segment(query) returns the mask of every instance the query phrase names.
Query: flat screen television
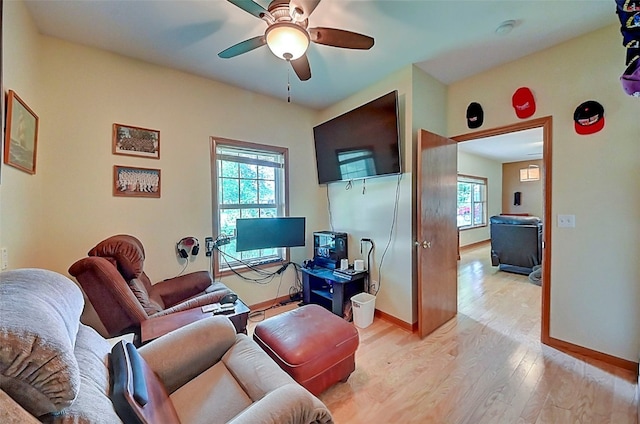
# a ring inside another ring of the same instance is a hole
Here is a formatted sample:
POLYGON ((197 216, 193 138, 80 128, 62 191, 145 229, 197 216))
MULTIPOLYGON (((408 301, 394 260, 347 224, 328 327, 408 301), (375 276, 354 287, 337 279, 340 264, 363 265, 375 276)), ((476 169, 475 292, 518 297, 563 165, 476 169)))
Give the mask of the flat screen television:
POLYGON ((239 252, 251 250, 272 248, 305 246, 305 217, 279 217, 277 218, 245 218, 236 220, 236 251, 239 252))
POLYGON ((318 179, 319 184, 368 178, 378 176, 397 174, 401 172, 399 119, 398 108, 398 91, 393 91, 359 107, 314 127, 314 137, 318 179))

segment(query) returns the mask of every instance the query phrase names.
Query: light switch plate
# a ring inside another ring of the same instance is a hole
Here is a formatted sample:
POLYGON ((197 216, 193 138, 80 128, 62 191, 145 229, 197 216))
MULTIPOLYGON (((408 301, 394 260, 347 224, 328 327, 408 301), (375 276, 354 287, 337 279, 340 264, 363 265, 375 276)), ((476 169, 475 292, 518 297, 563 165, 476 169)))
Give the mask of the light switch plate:
POLYGON ((575 226, 575 215, 562 215, 558 214, 557 219, 558 227, 563 228, 574 228, 575 226))

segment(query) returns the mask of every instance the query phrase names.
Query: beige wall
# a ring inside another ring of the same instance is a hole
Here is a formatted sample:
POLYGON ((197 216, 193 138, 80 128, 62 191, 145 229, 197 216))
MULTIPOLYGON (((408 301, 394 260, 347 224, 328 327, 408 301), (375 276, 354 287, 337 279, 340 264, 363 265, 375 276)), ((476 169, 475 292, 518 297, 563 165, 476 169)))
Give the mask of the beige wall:
POLYGON ((503 163, 503 175, 502 188, 503 192, 502 203, 502 213, 522 214, 524 213, 542 218, 543 216, 543 164, 541 159, 534 161, 527 161, 507 163, 503 163), (519 175, 520 169, 526 168, 530 165, 536 165, 540 167, 541 173, 541 179, 537 181, 529 181, 521 182, 519 175), (514 192, 521 192, 520 205, 514 205, 514 192))
POLYGON ((520 86, 530 86, 536 98, 537 110, 533 118, 553 116, 552 167, 552 215, 554 222, 558 213, 576 215, 576 228, 558 228, 555 222, 547 224, 552 225, 550 333, 552 337, 632 361, 637 361, 640 344, 640 269, 637 262, 640 255, 640 189, 640 155, 639 130, 640 102, 622 92, 618 78, 624 69, 625 51, 620 44, 620 33, 616 24, 454 84, 449 87, 449 136, 467 133, 465 117, 466 106, 472 101, 478 101, 486 111, 483 129, 512 124, 518 121, 511 105, 511 95, 520 86), (573 112, 580 103, 590 99, 598 100, 605 107, 606 125, 601 132, 586 136, 577 135, 573 128, 573 112))
POLYGON ((374 240, 375 249, 372 255, 372 265, 371 280, 377 282, 380 288, 376 300, 376 308, 394 316, 410 324, 413 318, 411 308, 406 307, 412 302, 411 269, 410 248, 405 241, 411 238, 411 174, 406 172, 407 163, 411 157, 410 143, 406 141, 411 133, 409 124, 411 113, 411 68, 405 68, 371 87, 319 113, 317 123, 321 123, 391 91, 398 90, 400 118, 404 125, 401 129, 403 160, 402 167, 403 173, 400 182, 396 176, 379 177, 366 180, 366 190, 363 194, 363 181, 355 181, 351 190, 346 190, 346 183, 339 182, 322 185, 330 199, 331 217, 330 228, 336 231, 343 231, 349 233, 349 260, 366 259, 360 252, 360 239, 365 237, 374 240), (399 210, 397 220, 393 222, 393 215, 396 187, 399 187, 399 210), (380 269, 382 257, 387 243, 391 244, 380 269), (389 238, 391 225, 395 225, 394 234, 389 238))
MULTIPOLYGON (((0 167, 0 246, 7 249, 10 268, 33 266, 31 259, 35 256, 41 256, 43 251, 40 244, 44 229, 45 216, 43 212, 42 196, 44 191, 44 179, 32 176, 2 163, 0 167)), ((39 82, 42 68, 39 53, 40 39, 26 9, 21 2, 4 2, 3 11, 3 87, 5 91, 11 89, 15 91, 40 118, 41 124, 45 118, 43 114, 43 99, 39 82), (13 30, 19 28, 20 36, 13 30)), ((47 150, 44 146, 45 142, 40 140, 37 148, 47 150)), ((39 159, 36 163, 37 171, 44 165, 39 159)), ((1 100, 4 102, 4 93, 1 100)))
MULTIPOLYGON (((315 180, 311 126, 315 116, 314 111, 201 78, 101 51, 38 35, 22 2, 5 2, 4 49, 5 88, 16 90, 40 116, 37 174, 30 175, 6 166, 2 166, 0 244, 9 250, 9 268, 30 266, 47 268, 66 274, 69 266, 103 238, 120 233, 134 234, 144 242, 147 258, 145 268, 154 282, 174 276, 183 268, 175 250, 175 243, 184 236, 197 236, 202 243, 212 232, 211 176, 209 138, 215 136, 288 147, 290 166, 290 214, 307 217, 307 233, 325 228, 327 220, 325 190, 308 182, 315 180), (161 159, 157 160, 113 155, 111 151, 111 130, 114 122, 161 130, 161 159), (160 199, 113 197, 111 181, 114 164, 162 169, 162 195, 160 199)), ((295 280, 292 271, 287 271, 280 287, 278 278, 268 285, 259 285, 228 277, 222 279, 248 303, 256 303, 287 294, 295 280)), ((308 240, 307 248, 292 248, 293 260, 300 262, 311 255, 312 242, 308 240)), ((208 269, 208 261, 203 252, 188 266, 187 271, 208 269)))

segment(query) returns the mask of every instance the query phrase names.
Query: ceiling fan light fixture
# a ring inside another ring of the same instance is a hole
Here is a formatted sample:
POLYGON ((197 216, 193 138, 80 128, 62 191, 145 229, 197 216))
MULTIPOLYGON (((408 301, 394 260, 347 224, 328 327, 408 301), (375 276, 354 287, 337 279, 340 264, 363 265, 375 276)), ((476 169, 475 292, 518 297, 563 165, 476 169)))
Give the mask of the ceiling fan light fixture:
POLYGON ((291 23, 283 22, 274 24, 268 27, 265 33, 266 42, 271 51, 278 57, 285 60, 295 60, 304 55, 309 45, 310 41, 308 33, 301 26, 291 23))

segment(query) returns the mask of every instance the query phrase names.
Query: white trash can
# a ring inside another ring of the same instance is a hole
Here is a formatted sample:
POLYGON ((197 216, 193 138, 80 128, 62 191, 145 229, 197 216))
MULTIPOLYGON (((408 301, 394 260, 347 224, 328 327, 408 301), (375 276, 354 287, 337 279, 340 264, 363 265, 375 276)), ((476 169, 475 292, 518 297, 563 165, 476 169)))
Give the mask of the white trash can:
POLYGON ((374 316, 376 296, 363 292, 351 297, 353 314, 353 321, 356 326, 360 328, 365 328, 372 324, 374 316))

